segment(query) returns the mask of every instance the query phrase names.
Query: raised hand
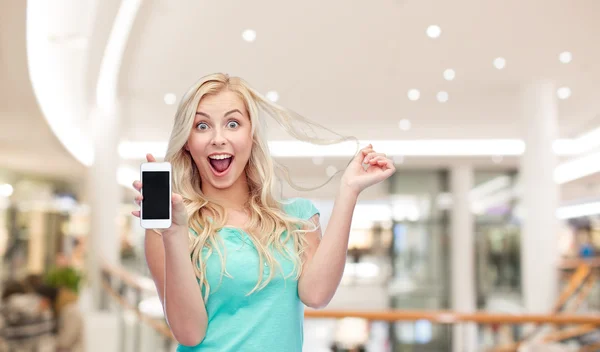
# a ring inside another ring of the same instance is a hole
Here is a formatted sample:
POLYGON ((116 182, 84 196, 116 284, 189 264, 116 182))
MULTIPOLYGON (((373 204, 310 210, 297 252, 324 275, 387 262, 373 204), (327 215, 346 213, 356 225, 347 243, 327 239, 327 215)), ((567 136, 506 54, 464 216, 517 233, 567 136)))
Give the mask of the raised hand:
MULTIPOLYGON (((169 232, 173 232, 180 228, 188 229, 188 216, 187 211, 183 202, 182 196, 176 193, 172 193, 171 197, 172 207, 172 224, 170 228, 162 231, 162 233, 169 232)), ((141 192, 143 186, 141 181, 137 180, 132 183, 134 188, 138 193, 135 198, 135 203, 141 206, 141 201, 143 200, 143 196, 141 192)), ((151 154, 147 154, 146 158, 148 162, 156 162, 155 158, 151 154)), ((139 218, 140 216, 140 210, 135 210, 137 211, 132 211, 132 215, 133 215, 139 218)))
POLYGON ((371 144, 359 152, 348 166, 345 171, 342 177, 342 187, 348 187, 349 190, 358 194, 367 188, 383 181, 391 176, 396 171, 393 161, 386 157, 385 154, 375 152, 371 144))

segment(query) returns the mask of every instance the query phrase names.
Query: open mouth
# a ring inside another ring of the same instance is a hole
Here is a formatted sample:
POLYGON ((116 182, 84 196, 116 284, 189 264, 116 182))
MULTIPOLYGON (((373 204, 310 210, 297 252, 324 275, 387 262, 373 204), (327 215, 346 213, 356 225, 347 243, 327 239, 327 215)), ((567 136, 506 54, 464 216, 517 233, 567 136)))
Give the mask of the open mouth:
POLYGON ((215 154, 208 157, 209 162, 215 174, 218 176, 225 174, 229 169, 232 163, 233 156, 228 154, 215 154))

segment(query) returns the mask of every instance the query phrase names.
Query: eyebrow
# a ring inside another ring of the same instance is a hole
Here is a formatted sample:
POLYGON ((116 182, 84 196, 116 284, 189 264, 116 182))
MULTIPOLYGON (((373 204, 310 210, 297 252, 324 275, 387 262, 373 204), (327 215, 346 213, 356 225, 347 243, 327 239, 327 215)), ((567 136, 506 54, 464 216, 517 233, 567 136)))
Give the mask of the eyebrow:
MULTIPOLYGON (((233 109, 224 114, 224 118, 225 117, 235 112, 237 112, 242 115, 243 115, 240 110, 236 109, 233 109)), ((197 110, 196 115, 206 116, 205 117, 210 119, 210 116, 207 114, 203 112, 198 111, 197 110)))

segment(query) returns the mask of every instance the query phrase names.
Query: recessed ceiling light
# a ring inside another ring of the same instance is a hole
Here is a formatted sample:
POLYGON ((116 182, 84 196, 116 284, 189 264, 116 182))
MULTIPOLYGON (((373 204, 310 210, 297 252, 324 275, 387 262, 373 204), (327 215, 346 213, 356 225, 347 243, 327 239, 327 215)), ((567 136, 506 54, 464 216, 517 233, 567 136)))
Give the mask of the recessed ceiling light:
POLYGON ((418 100, 420 97, 420 91, 417 89, 410 89, 408 92, 408 96, 409 100, 414 101, 418 100))
POLYGON ((427 35, 431 38, 438 38, 441 34, 441 29, 439 26, 435 25, 430 25, 427 29, 426 31, 427 35))
POLYGON ((493 63, 494 67, 500 70, 504 68, 506 65, 506 61, 503 57, 499 57, 495 59, 494 59, 493 63))
POLYGON ((404 131, 406 131, 410 129, 411 128, 411 124, 410 120, 406 119, 401 119, 399 123, 399 128, 404 131))
POLYGON ((559 54, 559 61, 566 64, 571 62, 572 60, 572 56, 571 52, 566 51, 559 54))
POLYGON ((445 91, 441 91, 436 94, 437 101, 438 100, 440 103, 444 103, 448 101, 449 97, 448 93, 445 91))
POLYGON ((455 71, 452 69, 446 69, 443 74, 444 79, 446 79, 448 81, 452 81, 455 77, 455 71))
POLYGON ((312 160, 314 165, 322 165, 324 161, 324 158, 322 157, 313 157, 312 160))
POLYGON ((393 162, 396 164, 403 164, 404 160, 404 156, 402 155, 397 155, 393 156, 393 162))
POLYGON ((254 42, 256 38, 256 33, 255 31, 251 29, 246 29, 242 34, 243 39, 248 42, 254 42))
POLYGON ((279 98, 279 96, 278 92, 274 91, 270 91, 266 93, 266 98, 273 102, 277 102, 279 98))
POLYGON ((167 93, 169 94, 165 94, 164 99, 165 104, 170 105, 171 105, 175 104, 176 100, 176 95, 172 93, 167 93))
POLYGON ((499 155, 497 155, 492 157, 492 161, 496 164, 498 164, 502 162, 503 160, 503 156, 499 155))
POLYGON ((326 173, 328 177, 333 177, 337 172, 338 171, 336 167, 334 166, 328 166, 326 169, 326 173))
POLYGON ((561 87, 557 90, 557 94, 558 98, 563 100, 568 99, 571 95, 571 89, 568 87, 561 87))

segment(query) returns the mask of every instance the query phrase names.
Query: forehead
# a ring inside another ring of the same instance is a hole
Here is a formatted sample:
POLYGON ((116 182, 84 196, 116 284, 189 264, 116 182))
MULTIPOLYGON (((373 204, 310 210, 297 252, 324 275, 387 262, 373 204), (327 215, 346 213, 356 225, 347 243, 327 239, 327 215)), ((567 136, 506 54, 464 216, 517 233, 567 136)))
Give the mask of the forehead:
POLYGON ((221 116, 225 113, 234 109, 237 109, 245 113, 246 111, 245 105, 243 101, 237 93, 227 90, 225 90, 213 95, 205 95, 200 101, 197 108, 197 111, 206 113, 212 116, 221 116))

